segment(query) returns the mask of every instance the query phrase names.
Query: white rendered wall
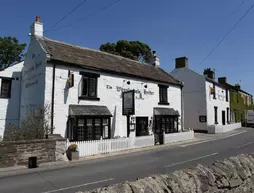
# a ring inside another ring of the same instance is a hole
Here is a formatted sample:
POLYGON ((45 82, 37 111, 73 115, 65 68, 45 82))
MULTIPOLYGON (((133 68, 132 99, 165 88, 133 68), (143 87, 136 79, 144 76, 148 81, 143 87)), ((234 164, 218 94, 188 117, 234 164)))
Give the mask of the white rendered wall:
MULTIPOLYGON (((140 90, 140 94, 136 94, 136 103, 135 105, 136 109, 135 116, 142 116, 149 117, 149 121, 153 115, 153 107, 160 107, 173 108, 181 113, 181 90, 180 86, 169 86, 168 91, 168 101, 171 105, 158 105, 159 99, 159 88, 157 83, 147 81, 143 81, 139 79, 126 78, 110 74, 102 73, 98 79, 98 96, 101 101, 78 100, 78 86, 82 76, 79 73, 80 69, 57 65, 55 73, 55 88, 54 123, 55 129, 54 133, 58 133, 65 137, 66 128, 66 124, 68 116, 69 104, 92 105, 104 105, 108 107, 113 116, 111 120, 112 126, 111 125, 112 136, 127 136, 127 130, 126 117, 122 115, 122 104, 121 93, 122 89, 131 89, 140 90), (74 87, 68 89, 66 86, 68 75, 68 69, 74 74, 74 87), (130 86, 125 82, 130 81, 130 86), (147 89, 143 88, 147 83, 147 89), (146 95, 144 93, 146 89, 146 95)), ((50 66, 46 68, 45 101, 51 99, 52 85, 52 67, 50 66)), ((135 132, 133 132, 129 135, 134 138, 135 132)), ((182 127, 179 124, 179 129, 182 127)))

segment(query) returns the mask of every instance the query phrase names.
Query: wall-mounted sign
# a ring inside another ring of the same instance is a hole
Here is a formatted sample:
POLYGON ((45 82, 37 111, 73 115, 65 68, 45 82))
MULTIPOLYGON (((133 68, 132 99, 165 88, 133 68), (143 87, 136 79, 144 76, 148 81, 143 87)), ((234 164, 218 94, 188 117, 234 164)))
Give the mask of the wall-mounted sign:
POLYGON ((129 116, 130 115, 134 115, 135 113, 135 92, 134 90, 130 90, 130 91, 123 92, 122 95, 122 114, 125 115, 129 116))
POLYGON ((203 116, 199 116, 199 122, 205 123, 206 121, 207 123, 207 116, 201 115, 203 116))

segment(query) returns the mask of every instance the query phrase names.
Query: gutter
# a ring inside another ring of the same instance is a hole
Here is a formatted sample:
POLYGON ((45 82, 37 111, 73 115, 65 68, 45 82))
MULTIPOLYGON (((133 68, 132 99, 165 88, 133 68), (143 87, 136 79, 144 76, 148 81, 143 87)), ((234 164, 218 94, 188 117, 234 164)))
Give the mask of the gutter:
POLYGON ((184 103, 183 92, 184 82, 182 82, 181 91, 181 129, 182 133, 184 130, 184 103))
POLYGON ((55 91, 55 70, 56 66, 54 62, 53 66, 53 70, 52 81, 52 89, 51 104, 51 134, 53 134, 54 126, 54 107, 55 91))

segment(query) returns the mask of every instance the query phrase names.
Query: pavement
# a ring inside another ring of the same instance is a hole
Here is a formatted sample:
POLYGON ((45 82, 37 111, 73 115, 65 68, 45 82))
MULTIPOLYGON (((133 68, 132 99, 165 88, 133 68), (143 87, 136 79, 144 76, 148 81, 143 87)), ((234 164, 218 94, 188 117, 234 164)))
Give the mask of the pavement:
POLYGON ((84 161, 67 164, 55 165, 48 167, 31 170, 24 169, 12 171, 0 172, 0 192, 7 193, 60 193, 73 193, 80 190, 89 190, 103 186, 110 185, 128 180, 130 181, 154 174, 172 172, 179 169, 188 168, 194 166, 199 163, 202 164, 209 164, 218 159, 222 159, 244 153, 253 153, 254 147, 254 129, 242 128, 226 134, 219 134, 215 135, 199 133, 195 134, 195 140, 164 146, 157 146, 141 150, 137 150, 133 152, 123 153, 119 155, 112 155, 104 157, 99 157, 100 159, 91 158, 84 161))

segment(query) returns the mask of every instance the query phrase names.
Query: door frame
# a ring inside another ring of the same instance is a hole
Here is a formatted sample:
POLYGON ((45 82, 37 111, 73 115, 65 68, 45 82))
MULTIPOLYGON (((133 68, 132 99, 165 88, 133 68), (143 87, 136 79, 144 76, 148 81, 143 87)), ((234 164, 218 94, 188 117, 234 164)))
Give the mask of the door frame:
POLYGON ((142 119, 147 121, 147 126, 146 124, 147 128, 149 124, 148 121, 149 123, 149 117, 147 116, 139 116, 135 117, 136 119, 136 128, 135 137, 139 137, 141 136, 137 136, 138 125, 138 121, 141 119, 142 121, 142 119))
POLYGON ((226 111, 224 110, 222 110, 222 125, 226 125, 226 111))

